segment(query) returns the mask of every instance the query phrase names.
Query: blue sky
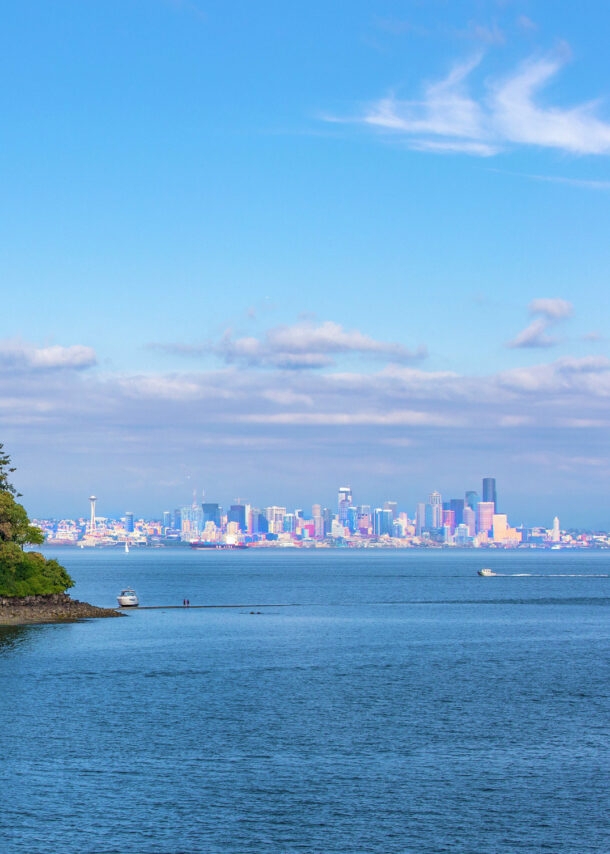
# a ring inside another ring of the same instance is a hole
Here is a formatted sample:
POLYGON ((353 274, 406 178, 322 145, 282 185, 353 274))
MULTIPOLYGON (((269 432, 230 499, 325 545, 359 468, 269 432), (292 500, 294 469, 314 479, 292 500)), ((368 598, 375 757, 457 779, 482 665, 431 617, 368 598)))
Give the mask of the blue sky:
POLYGON ((88 494, 97 493, 100 513, 156 515, 199 494, 226 504, 238 496, 257 504, 333 504, 338 485, 350 484, 359 503, 395 499, 408 512, 434 488, 453 498, 495 474, 502 508, 513 522, 550 524, 556 512, 564 525, 610 527, 608 427, 610 380, 607 222, 610 199, 610 68, 605 40, 610 24, 608 4, 499 0, 360 2, 212 2, 208 0, 24 0, 5 9, 0 57, 2 212, 0 267, 4 298, 0 322, 0 437, 18 468, 17 483, 33 515, 86 514, 88 494))

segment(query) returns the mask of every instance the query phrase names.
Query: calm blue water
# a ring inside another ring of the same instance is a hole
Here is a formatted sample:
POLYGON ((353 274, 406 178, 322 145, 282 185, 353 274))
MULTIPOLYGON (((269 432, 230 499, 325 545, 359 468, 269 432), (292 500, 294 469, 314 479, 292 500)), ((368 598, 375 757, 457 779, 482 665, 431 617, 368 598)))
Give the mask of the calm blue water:
POLYGON ((610 554, 285 551, 206 553, 164 549, 131 552, 54 550, 77 581, 74 597, 109 606, 122 586, 134 585, 143 605, 229 605, 239 607, 140 609, 123 619, 0 630, 1 791, 0 850, 12 854, 91 852, 97 854, 223 852, 605 852, 610 851, 610 577, 610 554), (506 575, 482 580, 475 571, 485 564, 506 575))

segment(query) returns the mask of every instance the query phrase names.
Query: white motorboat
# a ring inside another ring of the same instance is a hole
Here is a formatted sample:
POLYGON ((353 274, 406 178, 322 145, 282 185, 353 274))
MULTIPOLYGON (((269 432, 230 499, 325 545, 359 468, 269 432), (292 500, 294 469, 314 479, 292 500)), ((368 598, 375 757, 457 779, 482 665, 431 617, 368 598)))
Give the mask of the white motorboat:
POLYGON ((478 575, 480 576, 487 577, 494 576, 497 574, 494 572, 489 568, 483 568, 479 570, 478 571, 478 575))
POLYGON ((131 588, 127 588, 122 590, 120 594, 117 598, 118 603, 120 607, 135 607, 139 605, 139 601, 136 592, 131 588))

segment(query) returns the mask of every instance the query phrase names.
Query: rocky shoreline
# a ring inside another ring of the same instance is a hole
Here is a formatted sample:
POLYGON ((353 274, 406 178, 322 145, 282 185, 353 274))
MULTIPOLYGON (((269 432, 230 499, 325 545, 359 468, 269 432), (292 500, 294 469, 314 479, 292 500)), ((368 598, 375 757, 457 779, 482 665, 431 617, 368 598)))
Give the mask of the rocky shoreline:
POLYGON ((0 597, 0 626, 45 623, 52 623, 71 622, 86 619, 125 616, 115 609, 98 607, 73 599, 66 593, 30 596, 21 598, 13 597, 0 597))

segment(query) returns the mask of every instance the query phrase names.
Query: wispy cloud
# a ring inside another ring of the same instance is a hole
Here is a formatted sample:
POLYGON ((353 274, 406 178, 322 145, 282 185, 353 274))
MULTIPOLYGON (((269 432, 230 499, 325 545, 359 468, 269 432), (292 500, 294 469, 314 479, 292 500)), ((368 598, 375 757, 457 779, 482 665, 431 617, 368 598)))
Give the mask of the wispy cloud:
POLYGON ((533 322, 515 336, 515 338, 508 342, 507 346, 512 349, 519 348, 545 348, 553 346, 557 343, 557 339, 551 337, 546 334, 548 324, 545 320, 539 319, 533 322))
POLYGON ((561 184, 578 188, 589 189, 595 191, 599 191, 606 192, 610 191, 610 181, 602 180, 598 180, 580 179, 562 176, 522 173, 496 169, 490 169, 489 171, 513 176, 523 178, 534 181, 561 184))
POLYGON ((522 14, 517 19, 517 26, 522 30, 526 32, 533 32, 537 31, 538 27, 536 23, 532 19, 527 16, 522 14))
POLYGON ((331 321, 316 323, 312 321, 302 321, 296 324, 279 326, 268 330, 261 339, 253 336, 235 337, 231 330, 227 331, 221 341, 192 346, 177 344, 152 344, 154 348, 178 355, 195 356, 216 355, 228 364, 239 364, 255 367, 278 368, 288 370, 299 370, 327 368, 335 364, 337 355, 346 354, 377 357, 397 362, 407 362, 423 358, 427 354, 424 347, 412 351, 400 344, 378 341, 356 330, 345 330, 341 325, 331 321))
POLYGON ((541 104, 540 94, 554 79, 567 61, 568 53, 566 48, 550 56, 531 57, 505 76, 487 81, 477 94, 472 93, 474 72, 481 66, 483 57, 480 53, 467 61, 457 64, 444 79, 424 85, 422 97, 415 100, 403 99, 390 95, 374 103, 357 121, 368 126, 403 136, 412 148, 434 152, 460 152, 477 156, 490 156, 510 146, 519 145, 552 148, 571 153, 604 155, 610 153, 610 123, 599 116, 599 104, 595 100, 568 107, 541 104))
POLYGON ((570 317, 573 312, 573 304, 561 298, 539 298, 532 301, 529 305, 529 313, 534 316, 539 315, 539 317, 531 323, 506 344, 510 348, 545 348, 553 346, 558 343, 558 338, 547 335, 547 330, 561 320, 570 317))
POLYGON ((362 120, 370 126, 401 133, 412 139, 415 147, 424 148, 434 148, 451 146, 451 150, 468 150, 474 145, 478 151, 468 153, 494 154, 498 147, 489 140, 484 109, 466 92, 465 82, 471 73, 481 62, 482 55, 478 55, 465 62, 456 65, 444 80, 426 85, 423 99, 418 101, 400 100, 393 95, 382 99, 372 106, 362 120))

